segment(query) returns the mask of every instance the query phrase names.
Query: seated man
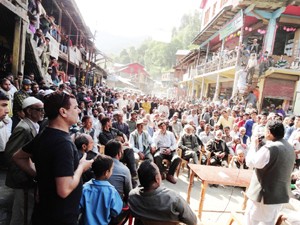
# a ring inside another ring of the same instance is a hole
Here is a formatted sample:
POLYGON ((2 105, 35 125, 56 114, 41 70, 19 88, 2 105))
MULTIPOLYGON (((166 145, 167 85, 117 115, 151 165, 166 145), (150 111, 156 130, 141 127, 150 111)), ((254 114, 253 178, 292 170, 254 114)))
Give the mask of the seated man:
POLYGON ((221 130, 217 130, 216 133, 215 137, 207 143, 206 150, 210 151, 211 153, 209 161, 209 164, 215 166, 228 166, 227 160, 228 158, 229 150, 227 146, 225 141, 222 140, 223 133, 221 130))
POLYGON ((123 120, 123 116, 124 116, 122 112, 120 112, 116 114, 116 121, 112 123, 112 127, 118 130, 124 134, 125 134, 128 139, 129 137, 129 128, 128 124, 124 123, 123 120))
MULTIPOLYGON (((94 143, 93 139, 92 138, 89 134, 81 134, 76 137, 75 142, 74 142, 78 151, 78 156, 80 160, 83 157, 84 153, 88 153, 87 154, 86 158, 89 160, 95 158, 97 155, 98 154, 92 151, 94 143)), ((83 183, 87 182, 93 178, 94 178, 94 174, 90 168, 82 174, 82 177, 83 183)))
POLYGON ((137 123, 137 127, 130 135, 129 142, 129 146, 133 149, 135 153, 135 157, 138 161, 139 159, 143 160, 148 159, 148 160, 153 161, 153 157, 151 153, 151 152, 155 151, 155 147, 151 146, 153 142, 151 137, 147 131, 144 131, 144 122, 143 120, 139 120, 135 123, 137 123))
POLYGON ((92 165, 93 170, 96 178, 91 180, 83 186, 83 189, 79 207, 83 214, 81 220, 82 224, 92 224, 97 225, 108 224, 111 220, 111 218, 117 217, 120 213, 123 207, 123 203, 121 198, 115 187, 110 184, 108 180, 112 174, 113 166, 113 160, 108 156, 103 155, 99 155, 95 160, 92 165), (105 202, 105 204, 102 203, 105 202))
POLYGON ((179 148, 182 149, 182 157, 183 159, 188 161, 191 159, 193 159, 193 163, 198 164, 198 154, 201 147, 198 143, 196 135, 192 133, 194 129, 191 125, 187 124, 186 126, 185 124, 184 130, 185 134, 180 137, 178 145, 179 148))
POLYGON ((99 136, 99 140, 100 144, 105 145, 107 144, 109 140, 117 139, 118 140, 122 142, 122 145, 124 149, 124 154, 121 160, 123 162, 125 162, 130 171, 131 175, 133 178, 137 176, 136 169, 134 154, 133 150, 130 148, 128 148, 129 144, 127 141, 127 139, 126 135, 119 131, 119 130, 112 128, 112 123, 110 118, 108 117, 104 117, 101 121, 102 126, 103 130, 100 134, 99 136))
POLYGON ((165 178, 170 182, 174 184, 178 181, 174 178, 174 174, 177 168, 181 161, 176 152, 177 144, 176 146, 176 141, 175 137, 173 133, 169 131, 167 131, 166 123, 164 121, 160 121, 159 120, 158 125, 159 130, 154 134, 153 140, 157 150, 154 155, 154 160, 158 167, 160 171, 163 180, 165 178), (166 159, 170 161, 171 161, 171 164, 166 177, 165 175, 165 169, 162 164, 162 159, 166 159))
POLYGON ((191 209, 187 203, 179 194, 164 187, 161 187, 161 179, 160 172, 157 166, 149 161, 143 161, 138 170, 138 174, 139 180, 141 185, 130 192, 128 202, 131 212, 136 218, 136 225, 144 224, 138 219, 144 219, 169 222, 172 221, 176 221, 184 223, 189 225, 193 225, 197 224, 197 219, 194 213, 191 209))
MULTIPOLYGON (((123 156, 123 150, 122 146, 120 142, 115 140, 110 140, 105 147, 105 155, 112 157, 114 164, 111 175, 108 179, 108 182, 114 186, 119 193, 123 201, 123 205, 127 205, 128 195, 132 188, 131 177, 129 170, 124 164, 120 162, 120 160, 123 156)), ((112 219, 112 220, 110 224, 118 224, 126 218, 129 212, 128 210, 125 210, 121 212, 121 214, 117 217, 112 219)))

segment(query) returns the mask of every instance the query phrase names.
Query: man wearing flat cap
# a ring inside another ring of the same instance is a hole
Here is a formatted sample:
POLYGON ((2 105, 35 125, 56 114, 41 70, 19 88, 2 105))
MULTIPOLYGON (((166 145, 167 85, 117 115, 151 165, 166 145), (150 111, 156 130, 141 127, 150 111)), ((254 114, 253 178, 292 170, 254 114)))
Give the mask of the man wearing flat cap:
POLYGON ((136 122, 137 125, 135 130, 130 134, 129 141, 129 145, 134 151, 135 159, 138 160, 148 160, 153 161, 153 157, 151 153, 151 152, 155 151, 155 147, 154 147, 152 138, 151 137, 147 131, 144 131, 144 123, 143 119, 141 119, 136 122))
POLYGON ((31 87, 32 82, 28 79, 24 79, 22 82, 22 88, 18 91, 14 93, 13 104, 13 113, 12 122, 13 120, 12 128, 12 132, 22 118, 24 118, 24 113, 22 109, 22 104, 24 99, 28 97, 29 97, 29 93, 28 93, 31 87))
POLYGON ((25 117, 21 120, 13 131, 6 145, 5 152, 7 158, 9 162, 9 167, 6 178, 6 185, 9 187, 14 189, 14 199, 12 211, 12 217, 10 224, 15 225, 23 224, 26 219, 28 225, 31 220, 31 216, 33 211, 34 199, 34 186, 33 177, 29 176, 18 167, 11 159, 14 153, 28 143, 38 134, 39 130, 39 126, 38 122, 42 121, 44 117, 44 104, 38 99, 34 97, 25 98, 22 104, 22 108, 24 112, 25 117))

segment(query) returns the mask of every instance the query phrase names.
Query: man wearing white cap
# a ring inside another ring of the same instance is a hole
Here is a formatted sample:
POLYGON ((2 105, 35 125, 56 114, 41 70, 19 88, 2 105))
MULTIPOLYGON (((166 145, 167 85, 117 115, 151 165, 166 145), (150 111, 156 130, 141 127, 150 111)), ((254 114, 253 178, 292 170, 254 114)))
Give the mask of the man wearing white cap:
POLYGON ((34 97, 28 97, 23 100, 22 107, 25 115, 24 119, 20 121, 14 130, 8 141, 5 149, 5 153, 9 162, 9 167, 6 178, 6 185, 9 187, 14 189, 14 200, 10 225, 15 225, 24 224, 25 219, 28 225, 30 223, 33 210, 34 202, 34 186, 33 177, 29 176, 18 167, 11 159, 14 153, 21 148, 30 141, 38 134, 39 130, 39 126, 38 122, 43 120, 44 116, 44 106, 43 102, 38 99, 34 97))

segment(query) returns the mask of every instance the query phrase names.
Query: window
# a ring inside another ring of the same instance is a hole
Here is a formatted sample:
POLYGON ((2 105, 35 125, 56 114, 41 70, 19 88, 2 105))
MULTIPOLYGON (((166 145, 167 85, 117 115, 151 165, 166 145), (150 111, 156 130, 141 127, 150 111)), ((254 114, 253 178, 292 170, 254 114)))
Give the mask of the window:
POLYGON ((217 3, 218 2, 214 3, 212 13, 212 17, 215 15, 217 3))
POLYGON ((205 25, 208 23, 210 14, 210 8, 206 10, 208 11, 205 12, 204 22, 204 26, 205 25))
POLYGON ((227 0, 221 0, 221 8, 229 1, 227 0))

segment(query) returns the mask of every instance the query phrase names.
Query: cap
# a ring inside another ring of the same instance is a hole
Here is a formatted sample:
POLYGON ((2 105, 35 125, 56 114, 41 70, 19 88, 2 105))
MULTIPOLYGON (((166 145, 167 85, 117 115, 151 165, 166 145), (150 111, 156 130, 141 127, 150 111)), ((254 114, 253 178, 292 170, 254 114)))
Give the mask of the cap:
POLYGON ((49 89, 44 91, 44 96, 48 95, 54 92, 53 90, 49 89))
POLYGON ((136 124, 139 125, 140 124, 144 124, 144 123, 143 119, 138 119, 140 120, 137 120, 136 124))
POLYGON ((24 109, 32 105, 40 103, 44 103, 38 99, 34 97, 28 97, 25 99, 24 100, 22 104, 22 109, 24 109))
POLYGON ((22 84, 25 85, 31 85, 32 84, 31 80, 27 79, 23 79, 22 84))

